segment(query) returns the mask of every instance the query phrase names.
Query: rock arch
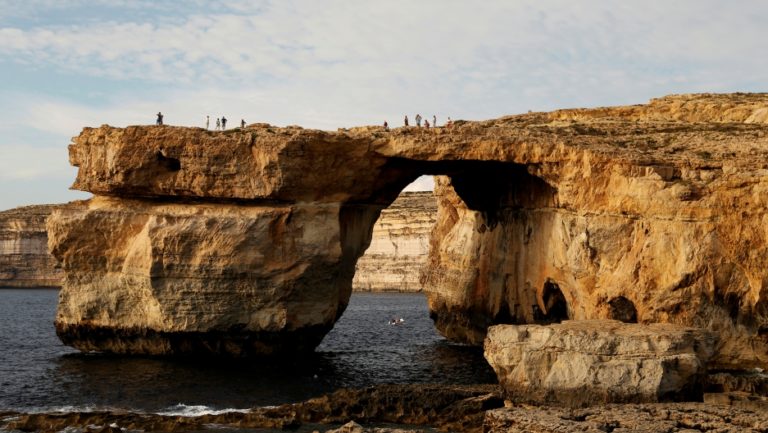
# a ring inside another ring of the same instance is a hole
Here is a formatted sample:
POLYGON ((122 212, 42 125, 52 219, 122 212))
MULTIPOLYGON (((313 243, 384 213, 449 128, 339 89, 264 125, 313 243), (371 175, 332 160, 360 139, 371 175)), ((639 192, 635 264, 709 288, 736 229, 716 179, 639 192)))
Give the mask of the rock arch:
POLYGON ((70 161, 80 169, 73 188, 93 192, 94 198, 84 206, 57 210, 48 221, 49 245, 66 273, 55 324, 62 340, 84 350, 161 354, 207 351, 238 356, 312 349, 343 311, 349 297, 355 262, 367 246, 375 219, 406 185, 422 174, 437 174, 438 220, 431 237, 431 253, 423 276, 432 316, 442 333, 470 344, 481 344, 488 326, 496 322, 535 323, 533 306, 538 304, 537 294, 548 281, 556 283, 566 301, 569 320, 597 318, 605 314, 605 301, 632 289, 634 306, 643 321, 709 326, 723 337, 712 362, 719 367, 768 364, 763 282, 767 280, 768 242, 761 228, 767 205, 757 198, 768 186, 763 167, 753 156, 768 149, 768 126, 746 122, 753 111, 768 103, 764 95, 686 95, 653 100, 649 105, 527 114, 482 122, 456 122, 452 128, 358 128, 328 132, 259 124, 224 133, 167 126, 85 128, 70 146, 70 161), (713 269, 728 262, 737 265, 742 279, 724 278, 713 269), (728 293, 730 306, 739 305, 736 319, 731 311, 715 293, 728 293))

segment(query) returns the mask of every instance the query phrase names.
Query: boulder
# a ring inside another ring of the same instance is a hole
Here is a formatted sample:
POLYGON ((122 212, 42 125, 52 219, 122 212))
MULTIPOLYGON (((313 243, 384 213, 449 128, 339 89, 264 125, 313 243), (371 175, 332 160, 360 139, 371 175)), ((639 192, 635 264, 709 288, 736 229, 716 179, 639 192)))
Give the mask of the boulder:
POLYGON ((552 325, 498 325, 490 328, 485 343, 485 357, 496 372, 507 398, 514 402, 554 403, 570 406, 584 406, 615 402, 654 402, 670 400, 702 400, 702 383, 707 361, 712 355, 715 341, 707 331, 668 324, 639 325, 607 320, 589 320, 585 321, 568 321, 552 325))

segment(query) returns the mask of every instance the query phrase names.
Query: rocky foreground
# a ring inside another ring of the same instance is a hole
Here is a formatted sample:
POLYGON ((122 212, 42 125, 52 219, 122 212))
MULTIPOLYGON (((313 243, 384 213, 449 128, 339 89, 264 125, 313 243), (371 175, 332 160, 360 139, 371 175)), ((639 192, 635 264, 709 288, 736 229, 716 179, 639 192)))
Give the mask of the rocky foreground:
POLYGON ((59 287, 63 279, 63 271, 59 269, 55 258, 49 254, 47 244, 46 219, 57 205, 39 205, 21 207, 0 212, 0 287, 59 287))
POLYGON ((672 95, 643 105, 533 113, 480 122, 457 122, 450 128, 358 128, 328 132, 257 124, 225 132, 164 126, 86 128, 70 145, 70 162, 79 168, 74 187, 95 194, 84 208, 56 210, 49 220, 49 246, 66 273, 55 325, 62 341, 84 350, 145 354, 211 353, 232 356, 256 356, 313 350, 348 304, 356 263, 369 244, 378 215, 420 174, 438 175, 436 194, 439 209, 422 281, 437 328, 449 338, 480 346, 489 326, 497 324, 553 323, 563 320, 613 319, 627 322, 676 324, 709 330, 716 338, 708 369, 768 368, 768 240, 763 221, 768 209, 768 94, 672 95))
POLYGON ((473 432, 548 433, 578 432, 667 433, 720 432, 768 432, 768 403, 740 408, 722 404, 698 403, 632 404, 613 404, 575 409, 553 406, 537 406, 505 403, 498 388, 493 386, 384 385, 360 390, 343 390, 304 402, 267 408, 256 408, 249 411, 190 417, 114 412, 35 414, 0 413, 0 429, 52 433, 61 431, 104 432, 139 431, 162 432, 232 429, 271 429, 334 432, 338 433, 420 431, 473 432))

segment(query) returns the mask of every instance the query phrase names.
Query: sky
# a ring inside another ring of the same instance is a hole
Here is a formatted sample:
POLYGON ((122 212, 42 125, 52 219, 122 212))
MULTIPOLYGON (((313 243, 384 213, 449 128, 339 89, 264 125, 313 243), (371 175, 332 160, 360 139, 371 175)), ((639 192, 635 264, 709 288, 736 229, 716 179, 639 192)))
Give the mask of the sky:
MULTIPOLYGON (((0 0, 0 210, 28 204, 56 203, 89 197, 86 193, 68 190, 77 171, 68 165, 67 146, 84 126, 152 124, 158 111, 164 112, 166 124, 204 126, 205 116, 226 116, 232 126, 241 120, 324 129, 384 123, 397 127, 404 115, 460 119, 477 120, 524 112, 579 107, 634 104, 671 93, 766 91, 768 2, 761 0, 486 0, 479 2, 452 0, 389 1, 283 0, 276 1, 204 0, 0 0)), ((431 179, 422 177, 412 189, 430 188, 431 179)))

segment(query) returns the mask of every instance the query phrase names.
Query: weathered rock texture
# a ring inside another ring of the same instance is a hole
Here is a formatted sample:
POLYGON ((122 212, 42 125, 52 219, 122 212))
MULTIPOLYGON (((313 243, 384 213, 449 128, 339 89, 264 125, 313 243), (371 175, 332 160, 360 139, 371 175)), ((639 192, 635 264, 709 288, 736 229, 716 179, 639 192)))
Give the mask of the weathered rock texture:
POLYGON ((495 371, 509 400, 524 403, 562 404, 576 407, 602 403, 655 402, 671 400, 692 401, 702 400, 705 366, 712 353, 715 341, 707 332, 669 324, 640 325, 608 320, 587 320, 583 321, 567 321, 554 325, 499 325, 490 327, 485 343, 485 356, 495 371))
POLYGON ((654 404, 640 404, 612 405, 576 410, 553 407, 542 407, 518 406, 487 411, 483 432, 490 433, 563 433, 569 432, 592 433, 617 432, 626 433, 694 433, 706 431, 728 433, 759 433, 768 431, 768 417, 765 412, 737 409, 729 407, 696 403, 658 403, 654 404))
POLYGON ((609 318, 646 323, 659 322, 706 328, 720 336, 710 366, 720 368, 768 367, 768 157, 767 94, 707 95, 668 96, 639 106, 533 113, 481 122, 458 122, 451 128, 385 130, 373 127, 327 132, 260 125, 224 132, 166 126, 85 128, 70 147, 70 162, 79 168, 74 187, 97 195, 86 211, 57 211, 49 221, 50 246, 67 274, 56 321, 61 338, 80 348, 139 353, 201 352, 258 353, 311 347, 345 310, 356 262, 369 244, 374 221, 406 185, 422 174, 438 175, 438 216, 423 282, 437 327, 450 338, 481 345, 488 326, 499 323, 528 323, 609 318))
POLYGON ((37 205, 17 208, 0 212, 0 287, 59 287, 64 273, 57 268, 55 258, 49 254, 47 246, 46 219, 56 206, 52 205, 37 205))
POLYGON ((436 201, 431 191, 423 192, 404 192, 387 208, 383 210, 373 229, 371 243, 363 256, 358 260, 353 281, 353 291, 369 291, 380 292, 384 291, 415 292, 421 291, 420 274, 426 261, 429 248, 429 235, 436 219, 436 201))

